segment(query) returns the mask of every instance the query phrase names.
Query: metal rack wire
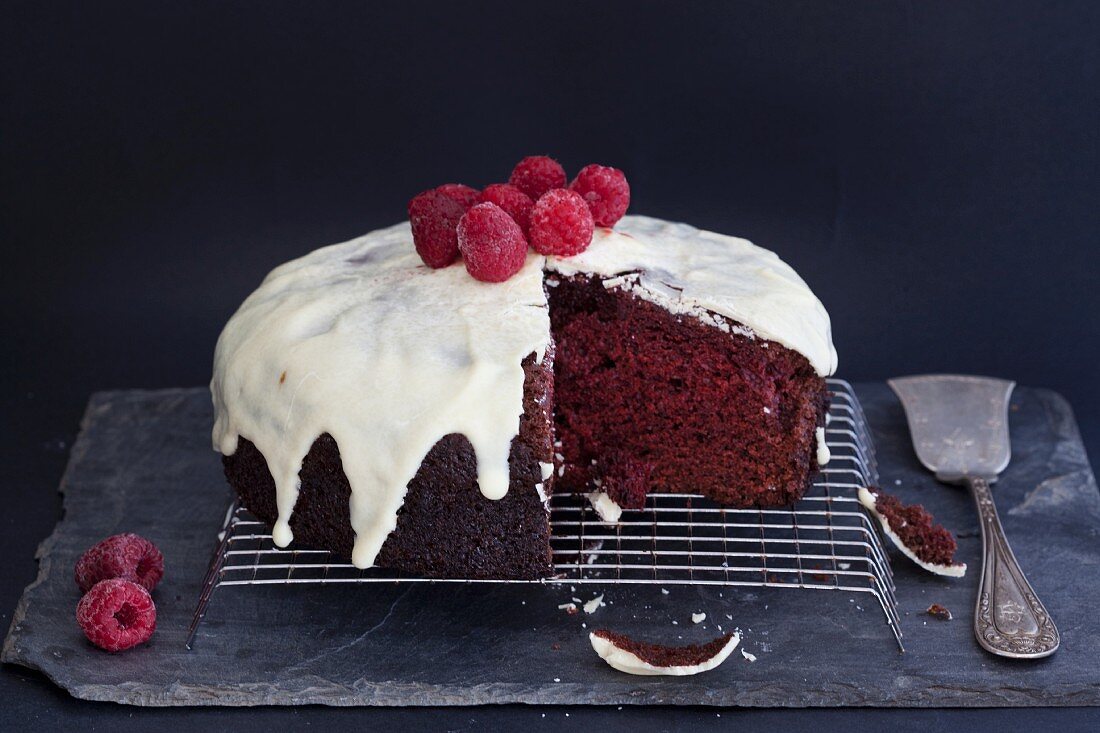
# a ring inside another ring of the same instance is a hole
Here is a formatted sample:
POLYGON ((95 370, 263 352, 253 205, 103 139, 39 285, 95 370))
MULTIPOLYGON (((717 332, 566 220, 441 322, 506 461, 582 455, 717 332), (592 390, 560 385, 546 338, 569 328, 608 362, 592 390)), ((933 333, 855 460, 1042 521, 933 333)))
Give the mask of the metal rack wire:
POLYGON ((791 509, 727 509, 699 495, 649 494, 644 509, 624 512, 618 524, 603 523, 582 494, 556 494, 551 497, 551 542, 555 575, 544 580, 516 581, 419 578, 381 569, 360 570, 322 550, 276 548, 266 525, 235 503, 228 510, 186 640, 189 649, 216 588, 261 585, 423 582, 442 583, 582 583, 741 586, 833 590, 870 594, 879 602, 899 647, 903 649, 892 571, 877 523, 871 520, 856 498, 857 488, 878 482, 877 466, 863 410, 847 381, 830 379, 831 401, 825 439, 832 456, 804 498, 791 509))

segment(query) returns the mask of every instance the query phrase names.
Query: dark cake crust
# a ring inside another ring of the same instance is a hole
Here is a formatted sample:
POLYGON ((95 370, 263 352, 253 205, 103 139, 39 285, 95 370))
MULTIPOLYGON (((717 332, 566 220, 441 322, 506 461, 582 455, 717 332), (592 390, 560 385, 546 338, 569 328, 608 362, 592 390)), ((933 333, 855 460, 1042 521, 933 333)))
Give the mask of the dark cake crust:
MULTIPOLYGON (((551 574, 548 515, 534 485, 541 482, 549 494, 553 477, 543 482, 539 462, 552 462, 553 349, 539 365, 531 354, 524 362, 524 412, 509 456, 510 482, 507 496, 497 501, 486 499, 477 487, 474 450, 464 435, 447 434, 430 450, 409 487, 394 531, 389 535, 376 560, 378 566, 429 577, 532 579, 551 574)), ((355 538, 350 525, 350 486, 342 468, 339 445, 326 433, 315 441, 302 464, 300 493, 290 521, 296 545, 328 549, 349 559, 355 538)), ((226 476, 245 507, 270 526, 277 518, 274 483, 262 454, 243 436, 234 455, 222 457, 226 476)))
POLYGON ((629 476, 639 476, 638 466, 648 469, 648 492, 701 493, 723 504, 735 506, 787 506, 800 499, 817 471, 815 429, 823 425, 827 399, 825 383, 803 355, 776 343, 722 330, 689 315, 678 315, 620 289, 606 289, 599 279, 577 276, 563 279, 549 289, 552 327, 557 347, 555 374, 555 421, 566 471, 556 485, 561 491, 590 491, 594 480, 621 472, 615 456, 627 455, 636 463, 629 476), (605 466, 610 457, 617 466, 605 466))

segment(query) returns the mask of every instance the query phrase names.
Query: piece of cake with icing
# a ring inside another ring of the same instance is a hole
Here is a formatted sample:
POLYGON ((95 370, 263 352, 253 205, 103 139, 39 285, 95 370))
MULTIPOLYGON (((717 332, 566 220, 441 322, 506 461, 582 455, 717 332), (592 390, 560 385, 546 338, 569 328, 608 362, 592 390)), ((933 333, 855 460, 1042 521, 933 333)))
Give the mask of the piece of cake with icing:
POLYGON ((740 632, 729 633, 703 644, 695 644, 684 646, 670 646, 638 641, 627 636, 603 628, 590 633, 589 638, 593 649, 610 667, 629 674, 649 676, 665 675, 672 676, 689 676, 712 670, 724 662, 737 647, 741 639, 740 632))
POLYGON ((884 532, 898 549, 921 568, 938 575, 953 577, 964 577, 967 564, 955 562, 954 557, 957 547, 956 539, 946 528, 934 523, 934 519, 921 505, 904 505, 896 498, 875 487, 869 488, 861 487, 858 493, 859 500, 879 522, 884 532))

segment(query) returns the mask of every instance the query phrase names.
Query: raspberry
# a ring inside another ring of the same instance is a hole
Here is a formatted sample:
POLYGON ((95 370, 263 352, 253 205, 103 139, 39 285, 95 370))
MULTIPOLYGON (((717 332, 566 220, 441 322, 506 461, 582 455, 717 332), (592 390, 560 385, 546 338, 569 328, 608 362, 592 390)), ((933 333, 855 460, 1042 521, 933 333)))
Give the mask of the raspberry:
POLYGON ((577 193, 567 189, 558 188, 548 192, 538 199, 532 212, 529 234, 530 242, 534 249, 542 254, 564 257, 572 256, 584 251, 591 243, 594 227, 592 214, 585 200, 577 193))
POLYGON ((458 248, 456 234, 456 226, 466 209, 462 204, 449 196, 437 190, 428 190, 417 195, 408 203, 408 211, 414 243, 417 252, 430 268, 441 268, 451 265, 458 257, 458 248))
POLYGON ((123 651, 148 640, 156 628, 156 608, 148 591, 140 585, 124 579, 115 578, 99 581, 83 597, 76 608, 76 619, 87 638, 96 646, 110 652, 123 651))
POLYGON ((467 270, 475 279, 486 282, 503 282, 517 272, 524 265, 527 249, 527 242, 518 224, 501 208, 490 202, 476 204, 461 219, 458 225, 458 242, 467 270))
POLYGON ((479 192, 475 189, 464 184, 454 183, 448 183, 438 186, 435 190, 445 195, 461 204, 464 209, 468 209, 478 201, 479 192))
POLYGON ((126 533, 108 537, 90 548, 80 557, 75 566, 74 577, 82 592, 86 592, 100 581, 115 578, 125 579, 139 584, 149 591, 153 590, 164 575, 163 555, 152 542, 136 534, 126 533))
POLYGON ((513 170, 509 179, 509 183, 517 187, 534 201, 551 189, 564 187, 567 179, 563 167, 555 160, 546 156, 529 156, 520 161, 513 170))
POLYGON ((591 164, 582 169, 570 185, 570 189, 578 193, 584 198, 592 212, 594 222, 597 226, 611 227, 626 213, 630 202, 630 188, 625 176, 621 170, 606 166, 591 164))
POLYGON ((535 205, 532 199, 516 187, 510 184, 493 184, 483 189, 477 202, 490 202, 497 205, 514 219, 526 236, 529 228, 531 211, 535 205))

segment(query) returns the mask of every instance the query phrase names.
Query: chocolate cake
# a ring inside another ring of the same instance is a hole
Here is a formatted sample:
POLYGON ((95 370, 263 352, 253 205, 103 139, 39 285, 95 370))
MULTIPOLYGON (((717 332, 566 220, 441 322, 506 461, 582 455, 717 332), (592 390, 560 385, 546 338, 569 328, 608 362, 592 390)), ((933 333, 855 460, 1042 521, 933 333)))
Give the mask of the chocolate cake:
POLYGON ((908 505, 877 487, 859 489, 859 501, 877 517, 885 533, 904 554, 923 568, 937 574, 962 578, 966 570, 966 564, 956 562, 954 558, 957 548, 957 540, 946 528, 936 523, 934 517, 920 505, 908 505))
POLYGON ((274 270, 231 319, 218 342, 212 388, 216 415, 214 447, 223 453, 227 478, 245 506, 271 526, 274 542, 330 549, 361 567, 381 566, 434 577, 535 578, 550 573, 547 497, 551 491, 603 492, 605 501, 636 508, 650 492, 698 492, 729 506, 780 506, 799 499, 827 454, 823 441, 825 382, 836 366, 827 313, 802 280, 774 254, 742 240, 645 217, 627 216, 613 229, 597 229, 589 249, 569 259, 530 253, 520 271, 504 283, 479 283, 458 266, 430 270, 417 258, 406 223, 320 250, 274 270))
POLYGON ((759 341, 733 329, 723 330, 687 315, 675 314, 626 290, 605 287, 604 280, 581 275, 548 280, 552 328, 560 356, 555 372, 555 423, 564 469, 557 490, 586 491, 594 483, 623 508, 641 508, 647 492, 700 493, 731 506, 784 506, 800 499, 816 467, 816 430, 822 424, 826 401, 824 383, 802 355, 774 342, 762 348, 759 341))
POLYGON ((729 633, 705 643, 682 646, 669 646, 639 641, 625 635, 605 629, 599 629, 589 634, 590 641, 595 651, 612 667, 630 674, 687 676, 710 670, 724 662, 740 642, 740 633, 729 633))

